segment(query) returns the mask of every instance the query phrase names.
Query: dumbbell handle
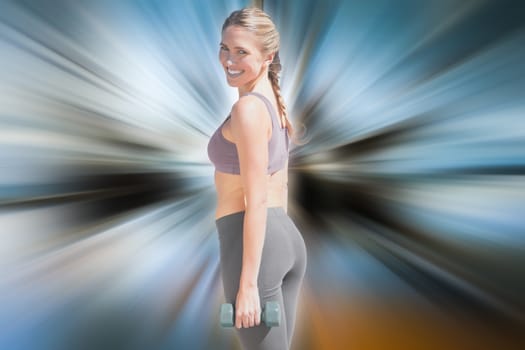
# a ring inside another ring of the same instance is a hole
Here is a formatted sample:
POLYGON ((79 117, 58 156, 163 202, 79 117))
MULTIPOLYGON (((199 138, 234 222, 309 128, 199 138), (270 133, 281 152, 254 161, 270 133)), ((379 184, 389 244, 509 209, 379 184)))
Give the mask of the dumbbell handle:
MULTIPOLYGON (((261 321, 265 323, 269 327, 280 326, 280 317, 281 319, 279 304, 276 302, 266 302, 262 310, 261 315, 261 321)), ((234 309, 232 304, 225 303, 221 305, 220 314, 220 322, 223 327, 234 327, 234 309)))

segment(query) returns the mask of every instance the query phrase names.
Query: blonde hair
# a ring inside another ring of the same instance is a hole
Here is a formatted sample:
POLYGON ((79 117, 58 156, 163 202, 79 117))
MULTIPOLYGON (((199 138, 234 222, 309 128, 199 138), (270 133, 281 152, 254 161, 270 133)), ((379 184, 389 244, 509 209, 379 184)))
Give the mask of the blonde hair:
POLYGON ((278 106, 281 121, 285 123, 290 135, 294 135, 294 131, 293 126, 287 115, 287 110, 281 92, 279 83, 280 73, 282 68, 279 57, 280 37, 278 32, 270 16, 260 9, 256 7, 249 7, 232 12, 225 21, 222 27, 222 32, 228 27, 234 25, 242 27, 256 34, 261 40, 263 52, 268 53, 275 53, 273 60, 269 66, 268 73, 268 77, 272 85, 273 90, 278 106))

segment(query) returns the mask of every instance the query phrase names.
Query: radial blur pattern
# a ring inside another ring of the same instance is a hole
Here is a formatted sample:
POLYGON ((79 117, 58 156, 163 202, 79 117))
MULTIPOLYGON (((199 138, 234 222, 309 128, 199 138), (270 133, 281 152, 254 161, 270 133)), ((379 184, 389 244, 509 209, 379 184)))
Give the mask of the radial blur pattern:
MULTIPOLYGON (((461 0, 274 1, 255 1, 271 14, 281 34, 282 88, 293 124, 303 131, 303 143, 291 149, 289 213, 302 232, 308 248, 308 267, 300 301, 294 350, 373 349, 524 349, 525 341, 525 223, 525 11, 521 1, 461 0)), ((127 1, 1 0, 0 5, 0 349, 240 349, 233 330, 219 327, 218 308, 223 299, 219 268, 218 240, 214 222, 215 197, 212 166, 206 154, 207 140, 229 112, 237 92, 228 86, 217 58, 221 24, 230 11, 252 4, 248 1, 205 1, 131 0, 127 1)))

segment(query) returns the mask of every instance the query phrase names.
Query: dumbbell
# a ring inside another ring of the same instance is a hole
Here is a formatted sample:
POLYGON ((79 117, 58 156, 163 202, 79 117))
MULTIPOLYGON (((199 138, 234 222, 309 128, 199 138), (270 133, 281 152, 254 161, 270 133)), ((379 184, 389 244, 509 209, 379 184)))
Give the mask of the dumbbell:
MULTIPOLYGON (((275 327, 280 325, 281 314, 279 304, 276 302, 270 302, 265 303, 261 313, 261 321, 265 323, 267 327, 275 327)), ((232 304, 228 303, 221 304, 220 313, 220 322, 222 327, 234 327, 234 309, 232 304)))

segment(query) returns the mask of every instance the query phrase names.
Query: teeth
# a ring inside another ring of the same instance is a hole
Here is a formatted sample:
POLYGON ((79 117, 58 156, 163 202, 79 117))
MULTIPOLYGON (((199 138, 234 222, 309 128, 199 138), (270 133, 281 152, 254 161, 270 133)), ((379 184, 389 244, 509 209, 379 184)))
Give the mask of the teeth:
POLYGON ((239 71, 231 70, 229 67, 228 69, 228 73, 230 74, 234 74, 232 75, 238 74, 242 72, 240 69, 239 71))

